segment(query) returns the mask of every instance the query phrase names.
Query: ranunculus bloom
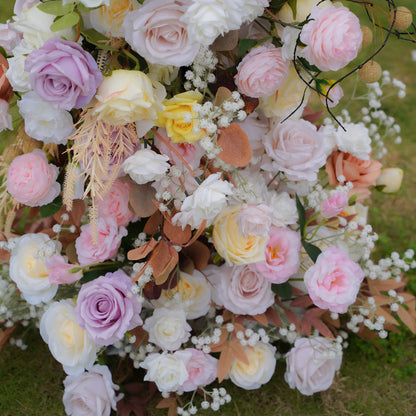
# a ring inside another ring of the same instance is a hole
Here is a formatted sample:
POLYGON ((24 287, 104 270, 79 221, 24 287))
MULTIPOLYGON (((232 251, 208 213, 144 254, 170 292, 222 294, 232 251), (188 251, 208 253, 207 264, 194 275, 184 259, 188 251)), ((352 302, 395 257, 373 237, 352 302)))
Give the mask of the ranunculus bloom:
POLYGON ((294 346, 286 356, 286 362, 287 368, 284 376, 286 381, 292 389, 297 388, 302 394, 310 396, 314 393, 327 390, 332 384, 335 374, 340 368, 342 360, 342 351, 334 351, 334 345, 328 339, 321 337, 314 337, 310 338, 301 338, 296 341, 294 346))
POLYGON ((86 369, 90 369, 93 365, 95 361, 99 346, 92 342, 88 336, 87 332, 78 325, 75 315, 74 308, 74 301, 67 299, 52 303, 44 313, 40 321, 40 333, 44 342, 48 344, 50 351, 54 358, 62 364, 65 372, 70 375, 79 375, 86 369))
POLYGON ((344 176, 346 181, 352 182, 353 186, 348 195, 351 196, 357 193, 358 194, 357 201, 360 202, 369 197, 371 193, 368 186, 375 186, 377 179, 380 175, 381 171, 381 163, 373 159, 363 160, 357 158, 348 153, 336 151, 330 155, 326 164, 326 171, 328 175, 330 185, 334 186, 339 184, 338 178, 344 176))
POLYGON ((29 80, 32 87, 38 94, 43 99, 48 102, 54 107, 70 110, 73 108, 81 108, 90 102, 103 78, 93 57, 75 42, 66 41, 60 38, 54 37, 45 42, 41 48, 30 53, 25 62, 25 70, 30 73, 29 80))
POLYGON ((253 347, 247 346, 243 348, 249 361, 249 365, 235 358, 230 369, 229 374, 231 381, 238 386, 246 390, 250 390, 257 389, 271 380, 274 373, 276 362, 275 353, 276 349, 274 346, 258 341, 253 347))
POLYGON ((256 271, 255 267, 249 265, 241 266, 229 266, 225 264, 219 267, 212 265, 207 266, 203 271, 213 285, 213 301, 219 305, 223 306, 230 311, 236 314, 250 315, 263 314, 274 302, 274 294, 271 288, 271 282, 265 278, 262 274, 256 271))
POLYGON ((50 282, 57 285, 62 284, 69 284, 74 282, 82 278, 82 272, 72 273, 68 272, 76 266, 68 263, 62 255, 58 254, 54 254, 54 255, 45 259, 45 266, 49 269, 49 273, 48 277, 50 282))
POLYGON ((289 69, 290 61, 286 60, 282 57, 282 48, 277 48, 270 44, 266 46, 261 46, 251 49, 249 53, 245 56, 238 66, 235 81, 239 92, 251 97, 259 98, 268 96, 276 92, 285 82, 289 74, 289 69))
POLYGON ((105 416, 110 416, 111 409, 116 410, 116 405, 117 399, 114 391, 120 388, 112 382, 112 376, 110 371, 107 366, 95 364, 89 371, 76 376, 67 376, 63 382, 65 389, 63 397, 63 402, 67 415, 80 416, 90 416, 94 415, 105 416))
POLYGON ((341 213, 343 209, 348 203, 348 199, 347 195, 343 192, 336 192, 331 195, 328 199, 322 202, 321 207, 321 212, 324 217, 329 218, 336 216, 341 213))
POLYGON ((345 7, 334 7, 323 8, 314 7, 309 17, 310 21, 302 28, 300 39, 306 46, 302 51, 302 55, 312 64, 316 66, 323 71, 336 71, 344 67, 356 57, 362 42, 362 33, 359 20, 355 14, 345 7))
POLYGON ((199 51, 200 45, 192 38, 188 34, 187 24, 183 22, 182 18, 185 12, 191 3, 191 0, 146 0, 139 10, 130 12, 127 16, 123 24, 126 40, 132 47, 137 52, 152 64, 156 64, 182 66, 191 64, 199 51))
POLYGON ((85 328, 90 338, 96 343, 100 345, 110 345, 122 339, 127 331, 132 329, 142 324, 142 320, 140 316, 141 308, 141 303, 139 303, 138 295, 129 295, 133 285, 130 278, 121 269, 113 273, 108 273, 90 282, 83 284, 79 292, 75 309, 75 314, 79 323, 80 327, 85 328))
POLYGON ((283 171, 290 180, 299 181, 299 180, 316 181, 319 169, 326 163, 326 153, 323 144, 323 139, 313 124, 305 120, 298 120, 296 121, 288 120, 280 124, 278 122, 264 138, 264 144, 266 152, 273 162, 270 166, 264 166, 265 170, 279 171, 283 171))
POLYGON ((117 252, 120 246, 122 238, 127 235, 127 231, 124 226, 119 228, 115 219, 110 217, 102 217, 98 219, 97 230, 98 244, 94 244, 92 225, 88 224, 81 227, 81 235, 76 239, 75 244, 79 262, 82 266, 107 260, 114 256, 117 252))
POLYGON ((48 163, 45 152, 39 149, 36 149, 29 153, 21 155, 15 158, 10 165, 7 177, 7 190, 18 202, 30 206, 40 206, 48 204, 54 200, 60 194, 60 184, 56 182, 59 172, 58 168, 54 165, 48 163))
POLYGON ((238 213, 242 207, 238 205, 234 205, 223 209, 217 217, 215 221, 213 232, 213 238, 214 244, 219 254, 226 260, 228 264, 242 265, 247 264, 254 263, 265 260, 264 250, 268 240, 268 238, 255 235, 249 235, 246 237, 242 234, 238 225, 238 213))
POLYGON ((316 263, 307 270, 304 276, 304 280, 310 297, 315 305, 322 309, 328 309, 332 312, 343 313, 347 312, 349 306, 355 302, 359 289, 364 278, 364 273, 359 265, 351 260, 344 251, 335 246, 330 246, 318 256, 316 263))
POLYGON ((255 264, 257 270, 272 283, 280 284, 285 282, 298 270, 300 262, 300 258, 301 242, 299 233, 285 227, 272 227, 269 234, 269 240, 266 246, 265 252, 266 260, 265 262, 260 262, 255 264))
POLYGON ((13 91, 12 87, 9 82, 8 78, 6 77, 6 73, 9 67, 9 65, 7 61, 4 57, 4 56, 0 54, 0 99, 10 102, 14 94, 13 91))

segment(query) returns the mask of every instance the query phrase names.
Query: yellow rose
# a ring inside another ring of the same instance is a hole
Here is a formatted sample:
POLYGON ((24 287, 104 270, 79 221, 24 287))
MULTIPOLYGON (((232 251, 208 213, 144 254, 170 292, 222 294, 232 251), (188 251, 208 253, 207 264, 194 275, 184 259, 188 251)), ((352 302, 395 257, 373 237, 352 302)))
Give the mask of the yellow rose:
POLYGON ((293 15, 293 11, 288 3, 284 4, 277 14, 278 19, 282 21, 287 23, 300 22, 304 21, 310 13, 313 7, 319 4, 320 8, 331 6, 332 4, 330 1, 326 0, 322 2, 319 0, 297 0, 296 9, 296 16, 293 15))
POLYGON ((203 97, 202 94, 195 90, 196 91, 189 91, 175 95, 173 98, 164 101, 165 110, 158 114, 158 119, 156 123, 157 127, 165 127, 167 134, 174 143, 181 143, 185 142, 190 143, 194 143, 204 136, 204 132, 194 133, 194 127, 199 127, 199 121, 196 114, 192 109, 195 104, 200 103, 203 97), (189 121, 185 121, 184 117, 189 114, 193 118, 189 121))
POLYGON ((269 237, 263 237, 256 235, 250 235, 244 236, 239 229, 237 215, 242 207, 240 206, 231 206, 223 210, 217 217, 213 231, 213 238, 214 244, 219 254, 230 264, 241 265, 265 261, 265 248, 269 237))
POLYGON ((145 121, 153 121, 157 119, 157 113, 163 110, 162 102, 166 95, 166 91, 163 85, 158 82, 151 80, 147 75, 140 71, 128 70, 115 70, 110 76, 105 78, 100 86, 96 96, 98 103, 95 107, 94 112, 100 115, 98 117, 113 125, 121 125, 142 120, 145 121))

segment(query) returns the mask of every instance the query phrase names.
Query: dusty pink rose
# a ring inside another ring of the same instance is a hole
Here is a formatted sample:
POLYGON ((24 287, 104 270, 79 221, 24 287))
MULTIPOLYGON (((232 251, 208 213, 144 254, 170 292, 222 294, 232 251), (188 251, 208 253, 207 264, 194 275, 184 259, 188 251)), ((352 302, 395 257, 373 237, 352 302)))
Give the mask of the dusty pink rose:
POLYGON ((6 100, 0 99, 0 132, 6 129, 13 130, 12 119, 11 115, 9 113, 9 104, 6 100))
POLYGON ((264 166, 264 170, 283 171, 290 180, 299 180, 316 181, 319 169, 326 163, 326 153, 323 144, 323 139, 312 123, 302 119, 297 121, 289 120, 282 123, 277 123, 264 138, 264 144, 266 152, 273 162, 270 166, 264 166))
POLYGON ((3 47, 7 54, 11 55, 13 50, 20 42, 22 38, 21 34, 13 29, 10 23, 4 23, 6 24, 0 23, 0 47, 3 47))
POLYGON ((327 390, 332 384, 335 374, 340 368, 342 361, 342 352, 335 352, 333 344, 328 339, 321 337, 314 337, 312 338, 301 338, 296 341, 294 346, 286 356, 286 372, 284 376, 285 380, 292 389, 297 388, 303 394, 308 396, 318 392, 327 390))
POLYGON ((344 95, 344 93, 342 87, 338 84, 337 83, 334 87, 329 90, 328 100, 325 96, 320 96, 321 100, 326 107, 327 104, 329 108, 333 108, 338 105, 339 102, 344 95))
POLYGON ((186 362, 186 369, 188 373, 188 378, 179 389, 185 392, 195 391, 198 387, 205 386, 211 383, 216 379, 218 372, 218 360, 210 355, 193 348, 188 348, 183 351, 191 353, 190 359, 186 362))
POLYGON ((323 71, 336 71, 344 67, 356 57, 362 42, 362 33, 359 20, 355 14, 345 7, 325 7, 327 8, 314 7, 310 15, 311 21, 304 26, 299 39, 306 45, 301 54, 312 64, 316 66, 323 71))
POLYGON ((127 235, 127 231, 125 227, 118 227, 116 219, 109 217, 100 217, 97 224, 98 232, 98 244, 94 243, 91 224, 83 225, 81 228, 81 233, 75 243, 78 260, 82 266, 107 260, 114 256, 117 252, 120 246, 122 238, 127 235))
POLYGON ((257 263, 255 265, 258 271, 271 282, 279 284, 287 281, 292 275, 296 273, 299 267, 300 261, 301 242, 299 233, 285 227, 272 227, 269 234, 270 237, 265 250, 266 261, 257 263))
POLYGON ((364 274, 360 266, 351 260, 345 252, 335 246, 331 246, 318 256, 316 263, 307 270, 304 276, 304 280, 308 290, 309 295, 315 305, 322 309, 328 309, 332 312, 343 313, 347 312, 349 306, 354 303, 361 284, 364 278, 364 274))
POLYGON ((124 21, 123 26, 125 33, 125 38, 132 48, 142 56, 150 63, 155 64, 180 66, 189 65, 195 58, 199 50, 200 45, 194 42, 189 38, 188 33, 187 24, 181 19, 192 1, 188 0, 146 0, 140 9, 129 12, 124 21))
POLYGON ((81 279, 83 273, 79 272, 75 273, 71 273, 68 271, 77 266, 68 263, 63 256, 59 254, 56 254, 52 256, 45 258, 45 264, 47 269, 49 269, 49 273, 48 277, 50 282, 56 284, 69 284, 81 279))
POLYGON ((270 96, 283 85, 289 74, 289 67, 290 61, 286 60, 282 57, 282 48, 277 48, 272 45, 262 46, 252 49, 243 59, 237 67, 237 74, 235 77, 235 82, 240 93, 255 98, 270 96))
POLYGON ((135 218, 135 214, 130 211, 128 204, 129 200, 130 184, 121 182, 120 180, 116 180, 106 194, 103 199, 98 202, 98 212, 100 217, 111 217, 116 219, 118 226, 125 226, 135 218))
POLYGON ((345 193, 341 192, 336 192, 331 195, 328 199, 322 202, 321 207, 321 212, 324 217, 329 218, 336 216, 341 213, 343 209, 348 203, 348 197, 345 193))
POLYGON ((7 177, 7 191, 19 202, 28 206, 40 206, 48 204, 54 200, 60 194, 60 184, 56 182, 59 172, 58 168, 54 164, 48 164, 45 152, 36 149, 30 153, 24 154, 15 158, 10 165, 7 177))
POLYGON ((240 231, 243 236, 246 237, 249 235, 258 235, 264 237, 268 236, 272 221, 272 212, 271 208, 264 204, 255 205, 253 204, 249 204, 240 210, 237 215, 237 220, 240 231))

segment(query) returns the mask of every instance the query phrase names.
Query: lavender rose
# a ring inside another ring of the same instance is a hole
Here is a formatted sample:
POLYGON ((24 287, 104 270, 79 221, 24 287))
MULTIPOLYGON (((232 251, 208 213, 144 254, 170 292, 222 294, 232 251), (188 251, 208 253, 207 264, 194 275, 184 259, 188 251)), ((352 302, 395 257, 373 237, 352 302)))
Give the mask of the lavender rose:
POLYGON ((25 71, 29 72, 29 79, 31 87, 35 90, 42 99, 50 103, 53 107, 68 110, 75 108, 80 108, 88 104, 94 95, 103 78, 93 57, 80 46, 74 42, 66 41, 60 38, 55 37, 50 39, 39 49, 35 50, 29 54, 25 62, 25 71))
POLYGON ((123 338, 125 332, 134 328, 142 323, 140 316, 141 306, 137 295, 129 296, 132 286, 131 280, 123 271, 119 270, 113 273, 109 273, 83 285, 80 290, 75 309, 75 314, 80 326, 86 330, 90 338, 96 343, 100 345, 110 345, 123 338))

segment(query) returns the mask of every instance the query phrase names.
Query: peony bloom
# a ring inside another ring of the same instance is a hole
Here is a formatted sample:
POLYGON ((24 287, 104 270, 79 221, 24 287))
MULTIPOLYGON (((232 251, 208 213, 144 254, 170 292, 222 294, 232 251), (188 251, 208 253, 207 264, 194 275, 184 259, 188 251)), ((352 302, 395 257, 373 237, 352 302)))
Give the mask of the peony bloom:
POLYGON ((70 273, 70 270, 76 266, 68 263, 62 255, 58 254, 54 254, 54 255, 45 259, 45 264, 49 271, 48 277, 50 282, 57 285, 62 284, 70 284, 82 278, 82 272, 70 273))
POLYGON ((333 343, 327 339, 322 337, 314 337, 310 338, 301 338, 296 341, 294 346, 286 356, 286 362, 287 368, 284 376, 286 381, 292 389, 297 388, 302 394, 310 396, 314 393, 327 390, 332 384, 335 374, 340 368, 342 360, 342 351, 335 351, 333 343))
POLYGON ((304 280, 310 297, 315 305, 322 309, 328 309, 332 312, 343 313, 347 312, 349 306, 354 303, 364 277, 364 273, 359 265, 351 260, 344 251, 335 246, 330 246, 318 256, 316 263, 307 270, 304 276, 304 280))
POLYGON ((119 228, 115 219, 110 217, 102 217, 98 219, 97 229, 98 244, 94 244, 93 239, 93 232, 91 224, 83 225, 81 228, 81 233, 75 242, 75 246, 79 261, 82 266, 107 260, 114 256, 117 252, 120 246, 122 238, 127 235, 127 231, 124 226, 119 228))
POLYGON ((191 64, 199 51, 200 45, 196 43, 195 38, 189 37, 187 24, 183 20, 184 14, 191 4, 191 0, 146 0, 139 10, 130 12, 125 19, 123 26, 126 40, 132 47, 137 52, 152 64, 171 65, 179 67, 191 64))
POLYGON ((103 78, 93 57, 87 52, 83 50, 81 46, 75 43, 55 37, 50 39, 40 48, 30 53, 25 62, 25 71, 29 72, 29 79, 31 86, 43 100, 47 101, 55 108, 61 108, 67 110, 74 108, 80 108, 86 105, 90 102, 103 78))
POLYGON ((125 274, 121 269, 113 273, 108 273, 90 282, 83 284, 79 292, 75 309, 75 315, 79 323, 80 327, 86 330, 91 340, 100 345, 110 345, 122 339, 127 331, 132 329, 142 324, 142 320, 140 316, 141 308, 141 303, 139 303, 138 295, 131 296, 132 283, 130 277, 125 274))
POLYGON ((45 152, 36 148, 30 153, 23 154, 15 158, 10 165, 7 177, 7 190, 17 201, 28 206, 40 206, 48 204, 54 200, 60 194, 60 185, 56 180, 58 176, 59 172, 58 168, 53 164, 49 164, 45 152))
POLYGON ((334 6, 325 8, 314 7, 309 17, 310 21, 302 28, 300 39, 306 46, 301 53, 311 64, 316 66, 323 71, 336 71, 344 67, 356 57, 362 42, 362 33, 358 17, 347 8, 334 6))
POLYGON ((339 215, 343 210, 344 207, 348 205, 348 196, 343 192, 335 192, 326 200, 322 202, 321 207, 321 212, 324 217, 329 218, 339 215))
POLYGON ((111 409, 116 410, 116 406, 117 401, 122 396, 116 397, 115 392, 119 387, 112 382, 112 376, 108 366, 95 364, 89 371, 76 376, 67 376, 63 382, 65 389, 63 397, 63 402, 67 415, 80 416, 89 416, 93 415, 110 416, 111 409))
POLYGON ((237 74, 234 79, 239 92, 250 97, 256 98, 269 96, 274 93, 284 84, 289 74, 289 70, 290 60, 285 60, 282 56, 282 48, 277 48, 270 44, 266 46, 261 46, 251 49, 239 64, 237 68, 237 74))

